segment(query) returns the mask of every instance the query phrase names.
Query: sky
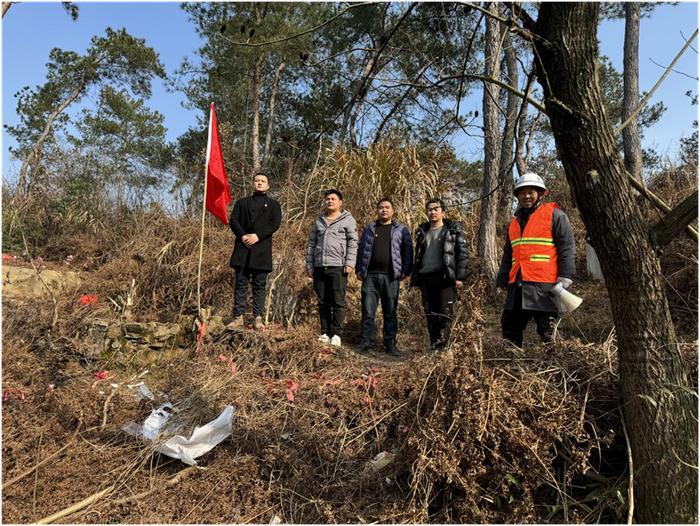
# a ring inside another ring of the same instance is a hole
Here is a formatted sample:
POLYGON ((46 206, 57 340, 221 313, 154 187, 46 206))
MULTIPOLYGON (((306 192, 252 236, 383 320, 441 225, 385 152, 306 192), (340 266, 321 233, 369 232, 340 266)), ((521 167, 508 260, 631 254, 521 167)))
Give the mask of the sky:
MULTIPOLYGON (((177 2, 79 2, 80 11, 78 21, 73 21, 58 2, 22 2, 12 5, 2 21, 2 123, 12 125, 17 123, 14 94, 24 86, 34 86, 43 83, 49 52, 53 47, 84 53, 94 35, 103 35, 106 27, 124 28, 134 36, 142 38, 158 52, 168 74, 172 74, 185 57, 192 57, 202 42, 177 2)), ((660 65, 667 66, 698 26, 698 2, 686 2, 673 6, 660 4, 649 17, 641 21, 639 58, 641 91, 649 90, 664 71, 660 65)), ((653 97, 652 103, 662 100, 668 109, 656 125, 645 132, 643 147, 653 147, 661 154, 673 157, 677 154, 679 138, 692 134, 692 121, 697 118, 697 109, 684 94, 687 90, 698 91, 698 44, 697 39, 674 69, 680 73, 672 72, 653 97)), ((153 94, 148 106, 164 114, 168 140, 174 140, 197 122, 198 112, 183 108, 184 94, 167 92, 163 81, 157 79, 153 86, 153 94)), ((614 66, 621 71, 624 36, 624 20, 602 22, 599 31, 601 53, 610 57, 614 66)), ((7 148, 15 142, 2 130, 2 176, 5 181, 14 181, 21 163, 10 158, 7 148)), ((453 142, 461 158, 475 160, 481 157, 480 145, 475 140, 457 137, 453 142)), ((481 99, 480 95, 466 99, 462 111, 481 110, 481 99)), ((96 102, 87 99, 85 105, 96 102)))

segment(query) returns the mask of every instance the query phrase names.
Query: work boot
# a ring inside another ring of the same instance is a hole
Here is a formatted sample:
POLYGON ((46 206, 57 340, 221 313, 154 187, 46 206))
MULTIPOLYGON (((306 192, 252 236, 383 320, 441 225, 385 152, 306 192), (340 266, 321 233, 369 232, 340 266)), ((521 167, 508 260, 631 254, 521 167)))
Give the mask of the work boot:
POLYGON ((262 316, 257 316, 254 318, 254 322, 253 326, 255 330, 263 330, 266 328, 264 323, 263 322, 262 316))
POLYGON ((359 346, 355 349, 357 353, 362 354, 368 354, 372 348, 372 342, 362 341, 359 346))
POLYGON ((240 316, 235 316, 232 321, 225 326, 225 329, 229 331, 242 331, 244 328, 244 319, 242 315, 240 316))
POLYGON ((384 343, 386 353, 392 356, 396 357, 401 356, 400 352, 398 351, 396 347, 395 340, 389 340, 384 343))

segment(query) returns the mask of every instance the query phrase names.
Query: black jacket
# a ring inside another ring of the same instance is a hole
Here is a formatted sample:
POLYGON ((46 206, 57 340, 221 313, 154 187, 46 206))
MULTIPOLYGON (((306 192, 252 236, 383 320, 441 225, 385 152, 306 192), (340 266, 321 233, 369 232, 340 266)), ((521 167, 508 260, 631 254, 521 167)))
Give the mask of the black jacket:
MULTIPOLYGON (((444 219, 444 228, 440 235, 439 241, 442 247, 443 259, 443 277, 447 285, 453 285, 457 280, 462 281, 466 278, 468 258, 468 251, 465 238, 459 223, 448 219, 444 219)), ((415 261, 411 278, 411 285, 415 286, 419 285, 419 273, 423 265, 423 257, 426 247, 426 236, 431 224, 427 222, 420 225, 416 232, 415 261)))
POLYGON ((229 220, 230 226, 236 238, 232 255, 230 259, 230 266, 236 268, 246 268, 268 272, 272 270, 272 236, 279 228, 281 221, 281 209, 278 202, 264 194, 254 194, 236 201, 229 220), (260 241, 250 247, 246 246, 241 239, 244 234, 256 233, 260 241))
MULTIPOLYGON (((548 283, 524 282, 521 275, 519 271, 514 284, 508 284, 510 271, 512 263, 512 248, 509 238, 508 232, 506 232, 504 251, 497 279, 497 286, 509 288, 505 304, 505 310, 514 310, 517 306, 515 305, 516 287, 522 287, 522 309, 547 312, 558 312, 550 292, 553 284, 548 283)), ((552 234, 557 251, 558 271, 558 277, 573 279, 575 274, 575 241, 573 231, 567 216, 561 209, 555 208, 552 215, 552 234)), ((520 207, 514 215, 518 218, 523 230, 534 210, 524 210, 520 207)))

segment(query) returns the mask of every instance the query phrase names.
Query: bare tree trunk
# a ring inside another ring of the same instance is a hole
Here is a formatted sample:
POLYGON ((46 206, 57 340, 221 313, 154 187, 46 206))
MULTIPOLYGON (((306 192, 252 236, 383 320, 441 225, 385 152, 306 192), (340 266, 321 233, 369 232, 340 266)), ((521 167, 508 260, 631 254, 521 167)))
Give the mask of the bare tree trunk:
MULTIPOLYGON (((347 137, 350 136, 350 141, 354 146, 354 121, 359 113, 360 107, 363 102, 369 88, 368 83, 371 75, 376 75, 382 68, 379 64, 379 60, 387 45, 397 30, 408 17, 418 3, 413 1, 389 31, 384 31, 378 40, 380 42, 373 42, 373 50, 369 53, 361 75, 353 84, 351 92, 352 96, 344 108, 343 119, 340 130, 339 141, 341 145, 345 142, 347 137), (381 44, 377 48, 377 43, 381 44)), ((386 17, 390 4, 384 4, 383 21, 386 22, 386 17)))
MULTIPOLYGON (((483 88, 483 115, 484 153, 483 176, 478 251, 481 258, 482 270, 490 283, 495 283, 496 276, 498 271, 498 261, 496 237, 497 210, 499 199, 498 185, 499 181, 499 165, 500 153, 498 104, 500 89, 497 85, 485 82, 483 88)), ((485 19, 485 76, 489 78, 500 78, 499 44, 500 23, 489 15, 485 19)), ((487 8, 490 13, 497 14, 499 3, 489 3, 487 8)))
MULTIPOLYGON (((625 14, 625 30, 623 68, 623 104, 622 119, 623 123, 635 111, 639 103, 639 58, 638 54, 640 23, 640 4, 636 2, 628 2, 624 4, 625 14)), ((642 182, 642 150, 638 127, 638 122, 635 117, 622 132, 626 170, 636 179, 642 182)))
POLYGON ((529 104, 525 104, 523 107, 518 120, 516 148, 515 155, 517 170, 519 175, 522 175, 528 171, 528 156, 526 152, 526 140, 528 136, 526 126, 529 104))
POLYGON ((261 53, 256 61, 254 69, 253 88, 253 97, 251 142, 253 165, 253 174, 259 172, 261 168, 260 153, 260 108, 261 88, 262 64, 265 56, 261 53))
POLYGON ((17 189, 18 193, 22 193, 26 196, 29 192, 29 187, 32 185, 27 173, 31 163, 32 165, 32 170, 35 171, 39 161, 42 147, 49 134, 54 121, 65 109, 81 95, 85 87, 85 82, 81 82, 71 93, 48 117, 45 126, 30 152, 25 159, 20 169, 18 180, 17 189))
POLYGON ((270 100, 268 122, 268 126, 266 135, 264 152, 263 156, 266 166, 269 166, 269 155, 274 124, 275 106, 277 91, 278 91, 280 75, 285 67, 285 63, 281 63, 276 72, 272 88, 270 100))
MULTIPOLYGON (((499 163, 500 171, 499 179, 503 182, 499 194, 499 202, 498 206, 499 224, 507 224, 511 217, 512 193, 514 184, 513 177, 515 129, 521 98, 512 92, 508 91, 505 123, 503 132, 500 159, 499 163)), ((517 87, 519 83, 516 54, 510 34, 506 28, 501 28, 506 31, 503 40, 506 70, 505 81, 509 85, 517 87)), ((523 101, 523 111, 528 104, 523 101)))
POLYGON ((339 141, 342 146, 348 139, 351 146, 354 146, 354 134, 353 130, 354 124, 353 114, 356 106, 361 105, 364 99, 366 92, 366 84, 367 80, 373 71, 378 57, 378 49, 368 55, 360 77, 353 82, 352 97, 345 107, 342 124, 341 124, 339 141))
POLYGON ((687 369, 680 353, 668 307, 663 277, 648 226, 643 221, 616 145, 603 105, 596 64, 598 55, 597 34, 599 4, 593 3, 554 3, 542 2, 538 22, 527 22, 526 27, 535 33, 538 75, 559 154, 603 271, 618 335, 620 387, 625 421, 629 434, 635 469, 636 514, 638 522, 675 523, 697 522, 697 398, 690 386, 687 369))

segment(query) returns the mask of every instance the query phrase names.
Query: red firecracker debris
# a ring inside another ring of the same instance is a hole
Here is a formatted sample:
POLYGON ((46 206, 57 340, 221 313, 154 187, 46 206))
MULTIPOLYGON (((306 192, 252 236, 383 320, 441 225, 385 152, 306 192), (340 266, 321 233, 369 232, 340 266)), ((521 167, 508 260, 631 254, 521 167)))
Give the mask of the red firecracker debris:
POLYGON ((99 303, 99 299, 98 295, 87 294, 85 295, 80 296, 79 300, 78 300, 81 305, 92 305, 97 304, 99 303))
POLYGON ((292 380, 287 380, 286 385, 286 396, 289 401, 293 402, 295 398, 294 392, 298 389, 299 385, 298 383, 292 380))
POLYGON ((196 337, 196 353, 200 348, 207 330, 207 324, 205 323, 201 323, 199 327, 198 333, 196 337))
POLYGON ((15 261, 16 258, 17 257, 12 254, 8 254, 2 254, 2 263, 11 262, 15 261))
POLYGON ((9 402, 13 400, 25 400, 25 395, 21 390, 17 388, 6 388, 2 393, 2 401, 5 403, 9 402))
POLYGON ((101 381, 109 378, 109 374, 110 374, 108 370, 101 370, 94 373, 94 377, 98 380, 101 381))

